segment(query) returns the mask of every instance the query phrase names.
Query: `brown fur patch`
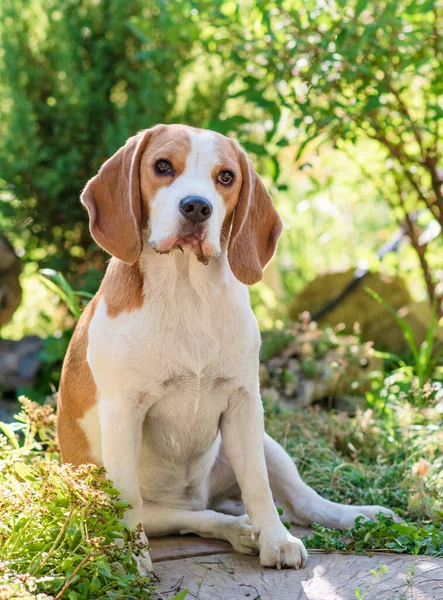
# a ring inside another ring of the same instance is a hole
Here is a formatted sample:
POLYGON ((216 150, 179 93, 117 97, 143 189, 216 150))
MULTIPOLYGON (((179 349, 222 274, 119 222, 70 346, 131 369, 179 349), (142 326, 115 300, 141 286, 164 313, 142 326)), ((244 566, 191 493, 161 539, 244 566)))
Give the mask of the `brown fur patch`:
POLYGON ((242 183, 238 198, 233 219, 228 250, 228 258, 232 271, 238 280, 248 285, 256 284, 262 277, 263 269, 275 253, 278 238, 282 230, 282 222, 272 203, 272 200, 263 183, 253 167, 245 152, 236 144, 237 154, 242 174, 242 183))
POLYGON ((89 325, 95 311, 100 295, 100 291, 90 302, 81 316, 73 335, 64 361, 58 398, 57 423, 57 430, 61 452, 62 460, 77 466, 81 464, 97 462, 91 456, 88 441, 79 423, 79 419, 97 402, 97 392, 95 383, 87 361, 88 331, 89 325))
POLYGON ((117 259, 113 258, 108 266, 105 277, 102 283, 100 290, 105 300, 107 309, 107 315, 112 318, 116 317, 122 312, 129 312, 142 306, 143 302, 143 278, 138 260, 134 265, 129 265, 117 259))

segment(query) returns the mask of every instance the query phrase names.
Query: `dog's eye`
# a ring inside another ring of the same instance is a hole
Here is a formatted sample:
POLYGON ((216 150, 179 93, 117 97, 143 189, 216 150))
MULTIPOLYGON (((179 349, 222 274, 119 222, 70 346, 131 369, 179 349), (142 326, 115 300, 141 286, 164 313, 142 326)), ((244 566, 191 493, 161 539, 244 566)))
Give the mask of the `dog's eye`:
POLYGON ((162 175, 173 175, 174 173, 173 168, 170 162, 164 159, 160 159, 156 161, 155 166, 155 170, 157 174, 162 175))
POLYGON ((229 170, 225 170, 220 172, 217 178, 218 181, 224 185, 229 185, 233 182, 234 178, 234 173, 229 170))

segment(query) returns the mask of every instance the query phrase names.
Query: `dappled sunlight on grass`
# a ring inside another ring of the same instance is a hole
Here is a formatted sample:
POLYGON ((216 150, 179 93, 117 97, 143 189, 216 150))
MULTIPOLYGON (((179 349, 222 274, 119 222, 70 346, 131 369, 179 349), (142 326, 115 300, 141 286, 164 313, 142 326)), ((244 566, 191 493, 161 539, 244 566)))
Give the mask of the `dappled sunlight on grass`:
POLYGON ((318 408, 303 409, 293 412, 274 403, 267 404, 266 419, 267 431, 280 442, 295 459, 305 481, 330 500, 351 503, 384 505, 418 522, 432 518, 436 523, 443 522, 443 460, 442 456, 443 438, 443 405, 441 401, 420 411, 406 401, 387 406, 383 414, 376 408, 358 412, 352 419, 345 413, 326 412, 318 408), (430 466, 426 471, 415 466, 421 458, 429 462, 430 466))

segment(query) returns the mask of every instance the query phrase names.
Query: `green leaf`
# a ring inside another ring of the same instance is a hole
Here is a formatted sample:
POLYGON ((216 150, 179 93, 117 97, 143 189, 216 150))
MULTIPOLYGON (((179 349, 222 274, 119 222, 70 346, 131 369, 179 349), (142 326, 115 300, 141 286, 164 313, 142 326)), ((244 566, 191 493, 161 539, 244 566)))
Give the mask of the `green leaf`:
POLYGON ((2 422, 0 422, 0 429, 8 439, 10 443, 15 449, 19 449, 19 443, 14 431, 9 424, 2 422))
POLYGON ((300 145, 297 152, 295 159, 297 161, 300 159, 307 145, 311 142, 313 138, 309 137, 307 137, 300 145))
POLYGON ((188 590, 186 589, 179 592, 173 596, 168 599, 171 600, 184 600, 187 596, 188 594, 188 590))
POLYGON ((15 471, 19 477, 20 477, 24 480, 31 480, 31 481, 35 480, 35 474, 31 466, 28 465, 22 462, 16 462, 15 464, 14 462, 14 467, 15 471))
POLYGON ((74 292, 72 288, 62 274, 51 269, 40 269, 40 279, 45 286, 51 291, 60 297, 61 300, 65 302, 68 308, 75 318, 79 318, 81 313, 81 309, 74 292))
POLYGON ((364 111, 369 112, 375 110, 381 106, 380 97, 377 95, 371 95, 373 96, 369 96, 369 98, 364 108, 364 111))
POLYGON ((356 4, 355 11, 355 17, 359 17, 360 15, 365 9, 367 5, 369 0, 358 0, 356 4))
POLYGON ((90 583, 90 588, 92 592, 97 592, 101 589, 102 585, 100 580, 98 576, 96 575, 95 574, 90 583))
POLYGON ((270 166, 270 174, 272 178, 272 179, 275 183, 278 179, 280 174, 280 167, 278 159, 274 156, 270 156, 269 162, 270 166))
POLYGON ((266 149, 263 145, 248 141, 244 141, 242 145, 247 152, 255 153, 258 157, 259 156, 266 154, 266 149))
POLYGON ((98 573, 108 578, 112 576, 111 569, 109 564, 105 559, 101 560, 98 566, 98 573))

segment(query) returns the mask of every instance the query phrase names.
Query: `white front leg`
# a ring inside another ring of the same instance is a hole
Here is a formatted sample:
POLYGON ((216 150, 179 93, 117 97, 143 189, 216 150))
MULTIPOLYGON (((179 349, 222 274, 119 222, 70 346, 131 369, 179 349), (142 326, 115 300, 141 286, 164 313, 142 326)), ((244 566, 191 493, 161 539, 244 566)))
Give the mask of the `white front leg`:
MULTIPOLYGON (((143 503, 140 491, 138 471, 142 436, 142 428, 146 410, 135 403, 119 398, 99 398, 99 415, 101 434, 103 461, 108 477, 120 492, 121 498, 129 502, 132 508, 126 511, 124 515, 124 520, 132 529, 143 522, 143 503)), ((152 564, 148 552, 136 558, 141 572, 145 574, 152 570, 152 564)), ((149 542, 143 532, 140 537, 144 543, 149 542)))
POLYGON ((280 568, 285 567, 301 568, 306 564, 307 553, 301 541, 290 534, 281 522, 273 500, 268 478, 264 452, 264 431, 263 410, 258 388, 251 392, 241 388, 231 396, 227 411, 223 414, 221 422, 221 432, 224 447, 235 474, 242 493, 242 498, 251 521, 253 533, 257 540, 260 552, 260 561, 263 566, 280 568))

